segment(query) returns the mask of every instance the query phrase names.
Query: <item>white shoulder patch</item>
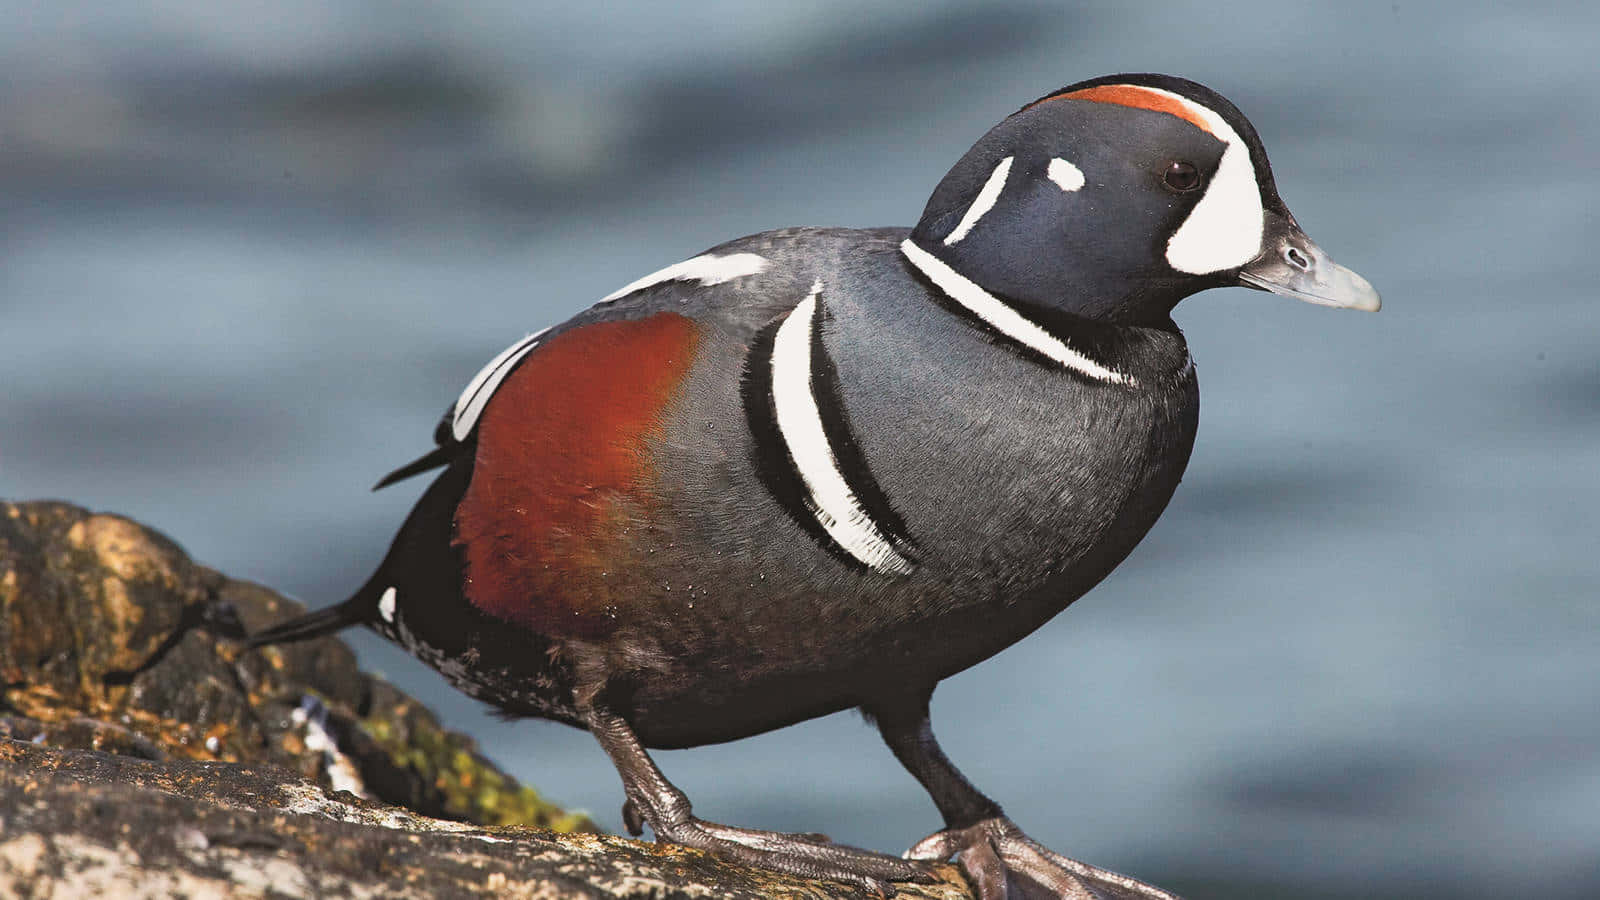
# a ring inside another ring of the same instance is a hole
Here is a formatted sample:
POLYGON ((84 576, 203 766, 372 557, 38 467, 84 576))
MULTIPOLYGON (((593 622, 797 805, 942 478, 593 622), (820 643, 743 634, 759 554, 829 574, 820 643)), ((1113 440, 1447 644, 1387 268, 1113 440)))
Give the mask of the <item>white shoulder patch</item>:
POLYGON ((1085 184, 1085 178, 1081 170, 1070 161, 1057 157, 1050 160, 1047 169, 1047 177, 1065 192, 1074 192, 1080 190, 1085 184))
POLYGON ((967 235, 982 216, 994 207, 1005 185, 1014 157, 1008 156, 1000 161, 956 227, 944 238, 943 243, 948 246, 957 243, 967 235))
POLYGON ((726 255, 705 254, 669 266, 635 281, 601 299, 601 303, 612 302, 636 291, 668 281, 695 280, 706 286, 719 284, 737 278, 760 273, 768 267, 769 261, 760 255, 752 253, 737 253, 726 255))
POLYGON ((550 329, 546 328, 524 338, 500 353, 475 375, 455 403, 452 424, 452 434, 457 441, 465 440, 474 427, 484 407, 501 382, 520 360, 537 346, 540 339, 550 329))

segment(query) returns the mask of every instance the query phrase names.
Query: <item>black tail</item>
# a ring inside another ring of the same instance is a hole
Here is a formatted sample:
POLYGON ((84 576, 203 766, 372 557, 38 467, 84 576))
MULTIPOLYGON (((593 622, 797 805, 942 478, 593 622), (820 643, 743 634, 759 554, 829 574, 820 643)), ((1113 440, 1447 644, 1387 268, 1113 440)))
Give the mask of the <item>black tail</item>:
MULTIPOLYGON (((165 658, 189 632, 202 628, 221 639, 241 641, 245 650, 321 637, 354 625, 381 623, 380 598, 389 591, 398 590, 404 604, 414 597, 433 599, 410 607, 408 614, 419 625, 439 634, 448 648, 450 636, 462 630, 452 619, 465 604, 461 599, 461 569, 457 551, 453 544, 453 513, 469 479, 474 458, 469 454, 458 457, 424 494, 403 525, 380 566, 367 583, 342 603, 305 614, 248 636, 233 606, 216 597, 186 608, 176 628, 145 661, 135 668, 106 674, 107 683, 124 685, 165 658)), ((441 464, 432 453, 394 473, 405 476, 441 464)))
MULTIPOLYGON (((435 429, 434 438, 437 446, 422 456, 384 476, 372 489, 376 491, 402 480, 432 469, 447 465, 456 459, 466 446, 453 435, 454 404, 446 410, 435 429)), ((469 442, 476 439, 468 438, 469 442)))
POLYGON ((451 461, 457 451, 457 446, 441 446, 433 449, 417 459, 385 475, 371 490, 376 491, 410 477, 435 468, 446 465, 451 461))
POLYGON ((245 649, 250 650, 269 645, 302 641, 330 634, 350 626, 360 624, 368 619, 367 611, 372 605, 364 596, 364 591, 344 602, 329 608, 317 610, 260 631, 249 637, 244 644, 245 649))
MULTIPOLYGON (((460 606, 461 572, 456 549, 452 546, 454 511, 464 492, 472 467, 472 456, 461 456, 426 490, 401 527, 383 561, 366 583, 345 601, 334 606, 311 612, 261 631, 244 640, 245 649, 306 640, 327 635, 353 625, 376 624, 380 622, 380 599, 387 591, 398 591, 401 604, 409 604, 409 615, 424 617, 417 621, 427 623, 430 616, 449 616, 460 606), (413 598, 430 598, 430 602, 415 603, 413 598)), ((466 445, 449 444, 392 474, 386 482, 444 464, 446 459, 466 445)), ((442 627, 430 623, 429 631, 447 635, 451 630, 447 621, 442 627)), ((441 440, 447 435, 448 417, 440 425, 441 440)))

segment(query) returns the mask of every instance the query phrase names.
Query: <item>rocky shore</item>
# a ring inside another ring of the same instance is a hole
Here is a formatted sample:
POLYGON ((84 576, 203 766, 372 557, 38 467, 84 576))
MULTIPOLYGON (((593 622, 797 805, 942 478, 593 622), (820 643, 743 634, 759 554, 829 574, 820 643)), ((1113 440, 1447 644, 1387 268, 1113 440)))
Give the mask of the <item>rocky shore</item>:
MULTIPOLYGON (((81 897, 736 897, 817 898, 862 896, 849 885, 790 878, 726 863, 695 851, 602 835, 590 820, 550 804, 477 753, 471 738, 445 730, 419 702, 359 668, 349 648, 334 637, 242 654, 227 636, 282 620, 301 609, 292 600, 196 564, 170 539, 131 520, 54 502, 0 503, 0 895, 28 898, 81 897), (201 626, 166 647, 165 640, 186 617, 202 617, 201 626)), ((902 888, 905 897, 954 898, 971 896, 954 866, 944 883, 902 888)))

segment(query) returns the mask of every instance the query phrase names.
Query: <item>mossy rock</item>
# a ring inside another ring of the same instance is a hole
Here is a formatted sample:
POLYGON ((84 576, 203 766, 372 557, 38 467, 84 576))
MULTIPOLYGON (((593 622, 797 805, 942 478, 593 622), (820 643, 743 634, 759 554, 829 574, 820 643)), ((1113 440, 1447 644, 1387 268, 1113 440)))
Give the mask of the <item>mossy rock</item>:
POLYGON ((483 758, 470 738, 444 729, 426 708, 388 683, 360 670, 350 649, 334 636, 241 654, 234 642, 203 628, 190 631, 153 666, 122 684, 109 675, 134 669, 151 657, 185 617, 224 601, 250 630, 302 613, 302 606, 257 584, 234 580, 192 561, 174 541, 131 520, 54 502, 0 504, 0 734, 64 748, 102 750, 153 759, 180 759, 277 764, 323 784, 359 787, 360 794, 440 818, 485 825, 528 825, 560 831, 596 831, 591 820, 550 803, 483 758), (308 740, 308 717, 332 737, 339 751, 331 756, 316 739, 308 740))

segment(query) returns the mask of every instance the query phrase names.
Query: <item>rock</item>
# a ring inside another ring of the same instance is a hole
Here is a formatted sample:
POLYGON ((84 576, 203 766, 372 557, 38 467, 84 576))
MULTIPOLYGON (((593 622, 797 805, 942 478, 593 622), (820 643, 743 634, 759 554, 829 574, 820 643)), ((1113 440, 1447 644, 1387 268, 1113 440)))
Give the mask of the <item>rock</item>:
POLYGON ((183 621, 224 601, 252 631, 304 611, 300 605, 255 584, 237 581, 195 563, 166 537, 122 517, 92 514, 64 503, 0 503, 0 735, 67 748, 104 750, 156 760, 175 759, 272 763, 329 786, 345 788, 431 816, 487 825, 524 823, 562 831, 596 830, 591 822, 545 802, 478 754, 471 739, 442 729, 430 711, 383 680, 361 672, 349 647, 334 637, 243 654, 213 632, 239 631, 239 623, 221 622, 186 634, 155 665, 123 684, 109 675, 138 668, 183 621))
MULTIPOLYGON (((231 897, 827 897, 863 895, 845 884, 809 881, 729 864, 699 852, 600 835, 589 819, 552 806, 479 755, 470 739, 443 729, 420 703, 357 667, 351 651, 335 637, 241 654, 226 635, 284 620, 302 608, 259 585, 234 580, 194 562, 169 539, 130 520, 53 502, 0 503, 0 896, 231 897), (204 614, 212 619, 164 648, 177 625, 204 614), (214 613, 231 606, 240 622, 214 613)), ((970 897, 957 870, 946 866, 947 882, 901 888, 902 897, 970 897)))
MULTIPOLYGON (((0 741, 0 895, 22 897, 87 896, 131 897, 440 898, 466 897, 815 898, 862 895, 848 886, 797 879, 720 862, 700 852, 593 834, 566 834, 515 826, 479 827, 432 818, 326 791, 275 766, 173 759, 160 762, 93 751, 61 750, 13 741, 0 741)), ((969 896, 959 882, 904 889, 900 896, 951 900, 969 896)))

